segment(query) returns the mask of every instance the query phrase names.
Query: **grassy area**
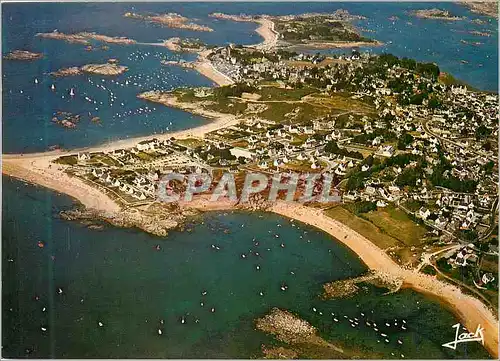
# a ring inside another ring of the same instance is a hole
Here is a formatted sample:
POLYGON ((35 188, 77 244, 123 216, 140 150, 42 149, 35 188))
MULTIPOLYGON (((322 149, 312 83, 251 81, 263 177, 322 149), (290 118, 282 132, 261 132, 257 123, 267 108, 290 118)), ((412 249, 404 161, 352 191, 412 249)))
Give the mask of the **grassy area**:
POLYGON ((176 140, 176 143, 189 148, 197 148, 195 147, 200 146, 204 145, 204 142, 202 140, 193 138, 188 138, 184 139, 180 139, 176 140))
POLYGON ((433 275, 433 276, 437 274, 437 273, 434 267, 430 265, 427 265, 421 269, 421 273, 422 272, 425 274, 433 275))
POLYGON ((76 165, 78 161, 76 156, 62 156, 53 161, 56 163, 67 165, 76 165))
POLYGON ((356 216, 352 211, 352 205, 337 206, 326 211, 327 215, 345 224, 362 235, 369 239, 382 249, 394 246, 415 246, 422 243, 422 238, 427 232, 426 228, 415 223, 402 211, 394 207, 380 208, 378 210, 365 213, 361 216, 356 216))
POLYGON ((262 87, 257 93, 261 95, 261 99, 259 99, 263 101, 270 100, 299 100, 303 97, 310 94, 317 92, 317 90, 313 88, 306 86, 302 88, 292 89, 286 89, 270 86, 266 87, 262 87))
POLYGON ((348 210, 342 206, 336 206, 336 207, 326 210, 327 215, 332 218, 339 221, 370 240, 380 248, 384 249, 395 246, 400 246, 401 242, 397 239, 389 235, 369 221, 356 216, 348 210))
POLYGON ((307 99, 309 103, 319 106, 327 107, 331 110, 335 109, 338 110, 354 112, 365 113, 370 114, 374 113, 374 107, 370 104, 364 101, 357 99, 352 99, 349 95, 345 95, 341 93, 335 93, 329 96, 312 96, 307 99))
POLYGON ((389 235, 399 240, 408 246, 417 245, 421 243, 421 239, 427 232, 426 228, 415 223, 402 211, 389 205, 387 208, 378 209, 377 211, 373 211, 363 215, 376 226, 389 235))
POLYGON ((217 102, 205 108, 221 113, 237 115, 242 114, 246 110, 247 106, 245 102, 233 101, 235 100, 222 98, 217 102))

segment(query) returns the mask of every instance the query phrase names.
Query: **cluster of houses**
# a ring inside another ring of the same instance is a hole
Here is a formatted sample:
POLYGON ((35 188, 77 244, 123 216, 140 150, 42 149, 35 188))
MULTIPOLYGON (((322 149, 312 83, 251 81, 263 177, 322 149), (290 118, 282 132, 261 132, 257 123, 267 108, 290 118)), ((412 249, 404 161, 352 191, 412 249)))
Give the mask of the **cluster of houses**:
MULTIPOLYGON (((497 167, 496 142, 489 148, 484 146, 487 138, 494 139, 498 133, 498 96, 468 91, 465 87, 444 85, 422 75, 414 76, 412 71, 398 66, 386 66, 385 76, 366 70, 375 57, 367 54, 338 55, 325 66, 313 67, 290 65, 290 60, 307 61, 315 64, 323 60, 321 56, 298 54, 274 62, 264 55, 251 61, 239 62, 239 52, 252 52, 252 49, 228 46, 214 50, 210 58, 215 67, 236 81, 259 84, 262 80, 273 79, 278 84, 323 84, 323 92, 348 91, 357 99, 366 97, 371 100, 379 116, 372 117, 348 115, 347 122, 338 122, 335 116, 313 119, 308 125, 292 124, 284 125, 260 118, 252 109, 243 123, 209 133, 202 145, 195 148, 181 146, 173 140, 160 141, 156 139, 141 142, 129 150, 118 150, 107 154, 124 167, 137 171, 138 168, 167 170, 195 166, 202 169, 225 168, 236 172, 242 165, 251 166, 267 172, 286 170, 292 164, 301 164, 311 172, 329 172, 341 177, 349 176, 352 170, 370 173, 370 166, 345 154, 333 154, 325 151, 325 145, 332 141, 342 148, 356 146, 356 134, 370 135, 360 147, 383 160, 401 153, 407 153, 425 159, 427 165, 421 178, 416 181, 417 187, 398 187, 393 180, 381 180, 378 173, 369 174, 362 188, 343 193, 345 202, 364 200, 375 201, 380 208, 392 203, 402 207, 409 201, 419 201, 423 206, 418 210, 408 211, 439 233, 454 234, 460 230, 476 230, 479 234, 488 230, 497 197, 497 172, 485 173, 485 168, 491 161, 497 167), (446 175, 463 180, 475 180, 479 184, 474 192, 463 194, 431 186, 426 178, 431 176, 443 156, 452 166, 446 175), (421 104, 402 104, 397 101, 398 89, 390 85, 395 81, 403 84, 405 89, 411 89, 417 94, 422 89, 431 89, 443 106, 430 108, 426 98, 421 104), (410 141, 397 149, 397 140, 405 134, 411 134, 410 141), (395 140, 384 139, 383 131, 390 132, 395 140), (224 158, 218 154, 231 155, 224 158)), ((108 172, 99 173, 94 169, 100 182, 140 199, 154 195, 154 177, 139 175, 124 185, 123 179, 116 179, 108 172)), ((196 90, 197 98, 212 94, 210 89, 201 88, 196 90)), ((397 177, 406 167, 394 166, 391 170, 397 177)), ((84 154, 78 160, 85 163, 84 154)), ((413 161, 407 167, 416 166, 413 161)))

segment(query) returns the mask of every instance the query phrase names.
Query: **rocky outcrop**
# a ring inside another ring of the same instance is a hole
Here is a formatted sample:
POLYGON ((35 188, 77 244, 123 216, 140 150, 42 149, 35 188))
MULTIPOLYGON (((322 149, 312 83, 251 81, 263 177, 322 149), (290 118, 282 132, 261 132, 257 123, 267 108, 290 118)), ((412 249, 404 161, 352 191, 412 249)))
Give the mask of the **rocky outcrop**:
POLYGON ((81 75, 82 73, 81 69, 78 67, 72 67, 68 68, 63 68, 49 74, 55 77, 61 77, 72 76, 81 75))
POLYGON ((187 18, 179 14, 175 13, 158 14, 150 15, 143 15, 130 12, 124 13, 124 17, 146 21, 156 23, 170 28, 183 29, 195 31, 211 32, 214 30, 208 26, 197 24, 192 22, 187 18))
POLYGON ((437 9, 438 8, 432 8, 434 9, 429 9, 417 10, 413 11, 412 14, 413 15, 419 18, 434 19, 452 21, 462 20, 464 18, 452 15, 449 11, 437 9))
POLYGON ((378 287, 388 289, 390 293, 398 291, 403 283, 403 279, 387 273, 373 271, 359 277, 330 282, 323 285, 323 299, 348 298, 357 294, 360 289, 358 284, 366 282, 378 287))
POLYGON ((86 73, 102 75, 110 76, 114 76, 119 75, 127 71, 128 67, 115 64, 106 63, 108 64, 89 64, 81 67, 81 71, 86 73))
POLYGON ((115 63, 109 63, 104 64, 91 64, 85 65, 81 67, 76 67, 64 68, 51 73, 49 73, 53 76, 58 77, 73 76, 80 75, 84 73, 101 75, 110 76, 114 76, 122 74, 128 70, 128 67, 119 65, 115 63))
POLYGON ((9 60, 31 61, 43 58, 43 54, 39 53, 32 52, 24 50, 15 50, 11 52, 4 56, 4 59, 9 60))
POLYGON ((57 40, 62 40, 71 43, 75 43, 79 44, 90 45, 90 40, 108 43, 126 45, 134 44, 137 42, 135 40, 124 37, 114 37, 98 34, 91 32, 83 32, 72 34, 67 34, 59 32, 55 29, 53 32, 45 33, 39 33, 35 36, 39 37, 57 40))
POLYGON ((282 310, 274 307, 269 314, 261 318, 257 319, 256 324, 257 329, 267 333, 275 335, 278 340, 288 343, 300 343, 305 342, 310 338, 316 334, 316 329, 306 321, 299 318, 286 310, 282 310))
POLYGON ((104 221, 114 226, 126 228, 138 228, 150 234, 161 237, 167 236, 170 230, 177 229, 184 223, 187 217, 192 217, 198 213, 192 210, 188 210, 172 209, 160 206, 153 209, 149 207, 143 208, 133 208, 127 209, 114 213, 107 213, 93 209, 77 209, 60 212, 60 217, 65 220, 92 221, 104 221))

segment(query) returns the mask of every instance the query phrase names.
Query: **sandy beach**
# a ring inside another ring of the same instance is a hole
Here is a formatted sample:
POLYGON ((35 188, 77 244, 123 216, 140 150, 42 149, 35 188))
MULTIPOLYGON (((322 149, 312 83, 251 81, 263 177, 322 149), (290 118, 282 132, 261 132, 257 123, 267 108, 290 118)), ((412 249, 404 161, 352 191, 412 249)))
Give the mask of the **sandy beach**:
MULTIPOLYGON (((498 358, 498 337, 499 327, 497 318, 480 300, 464 294, 455 286, 441 281, 432 276, 409 270, 404 270, 385 253, 368 239, 341 223, 329 217, 321 210, 293 203, 276 202, 269 211, 319 228, 347 246, 372 270, 384 272, 402 279, 405 286, 437 298, 456 315, 470 331, 474 331, 479 324, 484 328, 485 346, 492 356, 498 358)), ((50 163, 60 156, 82 152, 108 152, 118 149, 135 147, 138 142, 155 138, 162 140, 172 138, 187 138, 192 137, 203 138, 207 133, 237 124, 241 120, 235 116, 203 110, 192 104, 178 103, 175 98, 166 96, 160 103, 166 106, 177 108, 210 119, 207 123, 195 128, 121 140, 101 145, 68 151, 56 151, 21 155, 15 154, 2 156, 2 173, 28 182, 46 187, 70 196, 79 201, 86 207, 113 214, 120 211, 120 206, 107 195, 103 190, 90 185, 77 178, 71 177, 63 171, 66 166, 50 163)), ((232 80, 214 68, 203 52, 193 65, 196 70, 219 85, 234 84, 232 80)), ((274 23, 268 19, 253 20, 261 25, 256 30, 265 40, 255 46, 263 49, 270 49, 276 46, 278 35, 274 30, 274 23)), ((234 209, 234 203, 222 200, 216 203, 209 202, 205 199, 182 205, 205 211, 234 209)), ((343 43, 342 47, 350 46, 343 43)), ((330 48, 336 45, 328 44, 330 48)), ((370 46, 377 45, 370 42, 370 46)), ((444 343, 452 340, 443 340, 444 343)))
MULTIPOLYGON (((327 216, 322 210, 304 206, 297 203, 286 203, 282 201, 278 201, 268 210, 275 213, 310 225, 319 228, 347 246, 372 270, 383 272, 403 280, 405 286, 436 298, 452 311, 469 330, 474 331, 479 324, 484 328, 485 340, 485 347, 493 357, 498 357, 498 321, 493 313, 480 300, 464 294, 455 286, 441 281, 432 276, 409 270, 404 270, 382 250, 376 246, 368 239, 341 223, 327 216)), ((50 165, 50 161, 57 157, 57 151, 49 154, 34 154, 30 156, 4 156, 2 173, 64 193, 78 200, 87 207, 111 213, 120 211, 120 207, 103 192, 96 188, 90 186, 78 179, 72 178, 63 172, 64 167, 56 164, 50 165)), ((180 206, 206 211, 235 209, 235 203, 222 198, 219 202, 209 202, 207 197, 202 196, 197 198, 192 202, 180 206)), ((182 134, 197 133, 192 130, 182 134)), ((117 147, 108 146, 107 151, 117 147)), ((204 132, 200 129, 196 132, 204 132)))
MULTIPOLYGON (((497 318, 482 302, 475 298, 464 294, 460 289, 453 285, 441 281, 432 276, 409 270, 404 270, 398 265, 382 250, 376 246, 369 240, 341 223, 329 217, 320 210, 296 204, 277 202, 271 209, 271 211, 316 227, 328 233, 347 246, 356 253, 365 264, 372 270, 384 272, 403 279, 405 286, 420 292, 428 294, 436 298, 451 310, 468 330, 474 332, 479 324, 484 328, 485 347, 492 356, 498 359, 499 326, 497 318)), ((452 340, 443 340, 444 343, 452 340)))
POLYGON ((264 50, 269 50, 275 47, 277 43, 279 34, 274 30, 274 22, 268 19, 260 19, 255 21, 261 25, 255 30, 259 35, 263 37, 263 42, 253 45, 257 48, 264 50))
MULTIPOLYGON (((322 210, 304 206, 300 204, 277 201, 268 211, 302 222, 320 229, 344 244, 352 250, 371 270, 382 272, 403 280, 404 287, 426 294, 437 300, 455 314, 466 328, 473 333, 479 324, 484 328, 485 342, 484 346, 492 356, 498 358, 498 343, 499 323, 494 313, 490 310, 479 300, 463 293, 458 287, 441 281, 432 276, 410 270, 403 269, 386 254, 383 250, 379 248, 368 239, 341 223, 327 216, 322 210)), ((207 197, 201 196, 196 198, 188 205, 202 211, 215 211, 235 209, 234 202, 230 202, 226 197, 219 202, 210 202, 207 197)), ((444 343, 452 340, 443 340, 444 343)))
POLYGON ((204 76, 211 80, 219 86, 224 86, 234 84, 234 81, 230 78, 216 69, 211 62, 204 58, 200 58, 199 60, 193 63, 194 69, 204 76))

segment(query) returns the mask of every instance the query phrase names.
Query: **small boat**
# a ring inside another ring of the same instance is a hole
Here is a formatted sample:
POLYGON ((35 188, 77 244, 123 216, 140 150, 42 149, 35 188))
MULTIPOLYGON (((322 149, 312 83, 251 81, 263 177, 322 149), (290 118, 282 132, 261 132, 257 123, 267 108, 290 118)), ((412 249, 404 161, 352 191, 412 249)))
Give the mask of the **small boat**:
POLYGON ((37 78, 34 79, 34 84, 38 84, 39 82, 37 78))
POLYGON ((74 88, 71 88, 70 91, 69 95, 72 96, 74 96, 75 95, 74 88))
POLYGON ((103 327, 103 323, 99 321, 98 323, 99 327, 103 327))
POLYGON ((160 329, 158 329, 157 333, 158 331, 158 335, 162 335, 162 330, 160 329))
POLYGON ((56 90, 55 86, 53 83, 51 86, 51 90, 54 91, 56 90))

